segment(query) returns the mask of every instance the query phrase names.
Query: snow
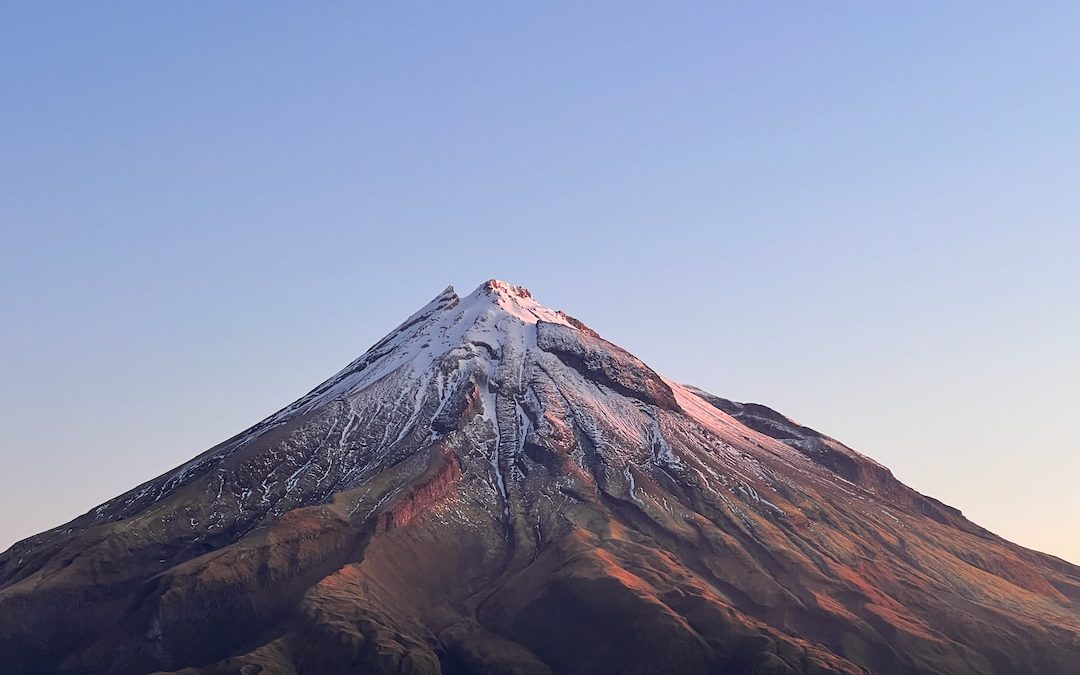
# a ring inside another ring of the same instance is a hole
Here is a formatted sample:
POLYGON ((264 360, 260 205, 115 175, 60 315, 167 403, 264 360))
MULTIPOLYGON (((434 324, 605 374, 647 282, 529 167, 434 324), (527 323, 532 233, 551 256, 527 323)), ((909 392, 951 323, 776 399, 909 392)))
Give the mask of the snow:
POLYGON ((589 458, 579 445, 569 450, 587 481, 592 461, 617 475, 621 466, 632 501, 641 502, 631 466, 643 474, 652 466, 673 475, 696 474, 705 488, 718 494, 723 488, 746 502, 781 510, 759 494, 770 483, 756 457, 735 450, 748 435, 793 465, 813 467, 801 453, 752 431, 678 383, 664 379, 685 415, 664 410, 616 391, 568 365, 538 345, 539 321, 569 327, 549 332, 571 354, 580 330, 565 314, 540 305, 526 288, 491 279, 463 298, 450 286, 353 362, 293 404, 271 416, 236 439, 135 490, 117 509, 103 504, 94 516, 108 519, 147 500, 157 501, 211 470, 217 477, 207 485, 213 503, 220 507, 227 472, 231 486, 225 493, 236 500, 235 518, 253 518, 359 485, 387 462, 398 461, 418 446, 433 442, 439 433, 429 426, 463 385, 478 384, 482 408, 470 434, 484 451, 490 498, 500 501, 504 515, 510 511, 508 483, 527 480, 520 467, 527 434, 566 433, 545 416, 564 420, 590 442, 589 458), (291 424, 288 437, 270 444, 257 455, 225 465, 226 458, 280 424, 291 424), (526 410, 536 418, 535 429, 526 410))
POLYGON ((527 288, 516 286, 500 280, 493 279, 480 286, 469 298, 482 294, 492 297, 499 306, 509 314, 525 323, 535 324, 539 320, 570 326, 564 313, 552 310, 536 302, 527 288))
POLYGON ((628 484, 628 495, 632 502, 633 502, 640 507, 644 508, 645 504, 636 494, 636 483, 631 469, 631 465, 629 463, 624 466, 624 476, 628 484))

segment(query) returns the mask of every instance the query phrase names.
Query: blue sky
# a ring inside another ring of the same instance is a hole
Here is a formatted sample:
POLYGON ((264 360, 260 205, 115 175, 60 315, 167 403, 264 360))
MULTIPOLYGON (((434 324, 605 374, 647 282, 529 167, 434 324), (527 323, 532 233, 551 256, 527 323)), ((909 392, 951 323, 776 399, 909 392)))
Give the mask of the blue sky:
POLYGON ((529 286, 542 302, 577 316, 668 375, 731 398, 764 402, 885 462, 902 479, 1012 540, 1080 562, 1080 453, 1074 433, 1080 375, 1080 87, 1080 11, 1074 3, 960 3, 883 6, 863 3, 329 3, 243 2, 212 5, 116 3, 11 3, 0 9, 0 298, 3 374, 0 380, 0 547, 75 516, 222 440, 297 397, 354 357, 449 283, 465 293, 490 276, 529 286))

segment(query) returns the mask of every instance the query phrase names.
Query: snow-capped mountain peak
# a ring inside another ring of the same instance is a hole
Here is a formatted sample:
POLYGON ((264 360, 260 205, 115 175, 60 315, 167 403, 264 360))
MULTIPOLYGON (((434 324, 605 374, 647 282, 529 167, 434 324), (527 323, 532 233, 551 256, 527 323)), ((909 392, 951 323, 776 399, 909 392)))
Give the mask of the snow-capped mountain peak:
POLYGON ((764 406, 733 402, 669 380, 563 312, 544 307, 526 288, 492 278, 463 298, 450 286, 337 374, 261 423, 61 527, 25 540, 0 556, 0 672, 143 673, 305 672, 578 674, 675 672, 686 673, 949 673, 1080 672, 1080 569, 1005 542, 963 518, 961 513, 902 484, 884 466, 764 406))
POLYGON ((570 325, 568 318, 563 312, 550 309, 536 301, 528 288, 496 279, 490 279, 482 284, 462 301, 466 305, 479 302, 491 301, 505 312, 526 323, 534 323, 541 321, 570 325))
POLYGON ((490 358, 498 360, 506 354, 523 352, 530 344, 536 344, 536 323, 545 322, 589 330, 562 312, 545 307, 535 300, 527 288, 494 279, 483 283, 463 299, 450 286, 352 363, 316 390, 321 398, 328 394, 337 395, 344 390, 359 390, 390 373, 407 366, 414 374, 421 374, 448 353, 457 350, 474 351, 475 346, 486 346, 490 358))

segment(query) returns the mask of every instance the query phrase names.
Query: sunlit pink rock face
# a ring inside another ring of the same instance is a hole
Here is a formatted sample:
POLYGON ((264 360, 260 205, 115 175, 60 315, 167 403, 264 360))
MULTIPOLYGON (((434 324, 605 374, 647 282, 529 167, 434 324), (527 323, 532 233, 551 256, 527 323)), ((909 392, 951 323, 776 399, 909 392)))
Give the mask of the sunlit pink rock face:
POLYGON ((540 305, 526 289, 493 279, 464 298, 447 289, 346 368, 285 409, 190 461, 58 528, 21 542, 0 556, 0 673, 190 673, 1080 673, 1080 567, 1013 545, 967 521, 958 511, 900 484, 886 467, 761 405, 736 403, 669 380, 571 317, 540 305))

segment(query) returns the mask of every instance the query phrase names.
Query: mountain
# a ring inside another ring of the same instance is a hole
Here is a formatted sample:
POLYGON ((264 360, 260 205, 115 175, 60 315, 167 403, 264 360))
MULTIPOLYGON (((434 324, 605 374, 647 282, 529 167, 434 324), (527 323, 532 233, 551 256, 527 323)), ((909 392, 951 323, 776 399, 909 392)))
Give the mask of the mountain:
POLYGON ((195 458, 64 525, 18 543, 0 557, 0 673, 420 673, 475 674, 844 673, 1080 674, 1080 568, 1005 541, 965 519, 961 513, 900 483, 885 466, 762 405, 733 402, 667 379, 578 320, 538 304, 524 288, 492 280, 464 298, 448 288, 346 368, 288 407, 195 458))

